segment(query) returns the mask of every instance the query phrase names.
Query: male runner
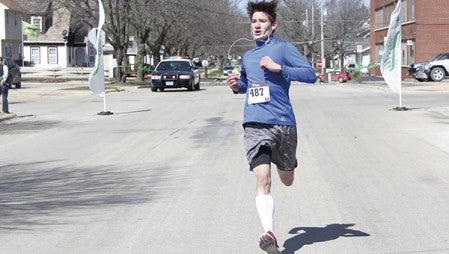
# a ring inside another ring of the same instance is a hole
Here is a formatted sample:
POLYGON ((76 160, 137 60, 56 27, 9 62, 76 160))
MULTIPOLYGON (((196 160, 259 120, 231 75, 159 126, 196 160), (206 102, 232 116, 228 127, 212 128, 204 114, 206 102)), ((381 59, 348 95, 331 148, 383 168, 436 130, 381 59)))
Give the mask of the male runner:
POLYGON ((233 74, 228 75, 227 82, 234 93, 246 93, 246 99, 244 109, 244 141, 248 161, 256 179, 256 206, 264 231, 260 236, 259 241, 260 248, 268 253, 280 253, 274 230, 274 202, 271 192, 271 162, 275 164, 282 183, 288 186, 292 185, 294 178, 294 170, 297 165, 296 157, 297 137, 296 122, 292 106, 289 97, 289 89, 291 81, 299 81, 309 83, 314 83, 316 79, 315 73, 312 67, 294 45, 272 36, 277 27, 276 16, 278 1, 248 2, 247 11, 251 21, 251 34, 256 43, 256 47, 243 54, 240 77, 233 74))

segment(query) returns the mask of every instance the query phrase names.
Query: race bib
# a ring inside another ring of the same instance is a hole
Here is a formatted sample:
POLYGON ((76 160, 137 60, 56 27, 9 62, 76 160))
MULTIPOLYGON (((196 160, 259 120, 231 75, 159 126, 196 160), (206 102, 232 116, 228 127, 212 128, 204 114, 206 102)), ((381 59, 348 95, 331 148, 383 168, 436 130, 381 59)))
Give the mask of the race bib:
POLYGON ((267 102, 271 100, 269 86, 265 84, 251 84, 249 88, 248 95, 248 104, 254 104, 263 103, 267 102))

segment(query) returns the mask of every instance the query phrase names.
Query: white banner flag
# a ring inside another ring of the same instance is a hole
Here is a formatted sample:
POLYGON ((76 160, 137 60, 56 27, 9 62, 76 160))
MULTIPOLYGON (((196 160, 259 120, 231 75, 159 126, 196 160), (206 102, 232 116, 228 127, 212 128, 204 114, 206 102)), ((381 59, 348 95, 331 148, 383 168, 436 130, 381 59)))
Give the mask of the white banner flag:
POLYGON ((402 60, 401 49, 401 39, 402 15, 401 0, 398 0, 396 7, 391 15, 390 23, 388 32, 384 47, 381 63, 381 71, 384 78, 390 89, 397 93, 401 93, 401 78, 402 80, 401 71, 402 60))
POLYGON ((103 52, 104 38, 102 35, 102 27, 105 21, 105 17, 103 5, 101 0, 99 0, 99 23, 97 31, 96 42, 95 48, 97 52, 95 60, 95 65, 92 71, 89 76, 89 87, 92 92, 97 95, 104 96, 105 91, 104 76, 103 52))

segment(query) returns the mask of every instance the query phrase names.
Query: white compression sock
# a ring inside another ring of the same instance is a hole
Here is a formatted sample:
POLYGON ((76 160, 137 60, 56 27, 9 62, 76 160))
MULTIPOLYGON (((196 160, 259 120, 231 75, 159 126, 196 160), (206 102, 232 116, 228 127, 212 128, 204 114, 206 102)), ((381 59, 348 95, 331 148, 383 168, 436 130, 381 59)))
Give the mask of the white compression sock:
POLYGON ((274 200, 270 192, 269 194, 267 194, 257 195, 255 199, 256 203, 256 207, 263 227, 265 231, 266 232, 275 229, 273 228, 274 220, 274 200))

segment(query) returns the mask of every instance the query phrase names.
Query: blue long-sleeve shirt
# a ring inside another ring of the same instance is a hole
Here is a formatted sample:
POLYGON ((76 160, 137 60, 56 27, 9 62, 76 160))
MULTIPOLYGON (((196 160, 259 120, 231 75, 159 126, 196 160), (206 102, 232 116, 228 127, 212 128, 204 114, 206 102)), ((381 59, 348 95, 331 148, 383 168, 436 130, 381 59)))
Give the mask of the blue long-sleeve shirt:
POLYGON ((276 38, 271 36, 267 42, 263 41, 257 41, 255 48, 246 52, 242 58, 241 73, 239 82, 240 88, 239 93, 246 93, 246 101, 244 111, 244 119, 243 124, 254 123, 258 123, 274 125, 296 125, 295 117, 289 96, 289 90, 291 81, 298 81, 308 83, 314 83, 316 80, 316 75, 314 70, 310 64, 293 44, 276 38), (271 100, 262 103, 252 104, 248 104, 249 93, 250 89, 247 89, 253 84, 264 84, 269 86, 271 100), (269 56, 275 62, 281 65, 283 70, 279 73, 269 71, 260 67, 260 60, 265 56, 269 56))

